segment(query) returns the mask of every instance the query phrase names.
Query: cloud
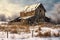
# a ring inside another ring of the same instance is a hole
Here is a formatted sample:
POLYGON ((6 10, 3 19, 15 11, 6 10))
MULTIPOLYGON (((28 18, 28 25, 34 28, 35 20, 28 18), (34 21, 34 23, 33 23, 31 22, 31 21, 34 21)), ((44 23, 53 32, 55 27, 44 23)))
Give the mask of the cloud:
POLYGON ((7 1, 9 0, 0 0, 0 14, 3 14, 7 17, 5 18, 12 17, 14 15, 19 15, 19 14, 22 9, 22 7, 18 4, 14 4, 7 1))
POLYGON ((4 14, 0 14, 0 21, 6 21, 6 18, 4 14))
POLYGON ((50 11, 48 12, 52 15, 48 16, 49 17, 52 19, 52 22, 59 23, 60 23, 60 3, 56 3, 58 4, 54 4, 54 8, 50 11))

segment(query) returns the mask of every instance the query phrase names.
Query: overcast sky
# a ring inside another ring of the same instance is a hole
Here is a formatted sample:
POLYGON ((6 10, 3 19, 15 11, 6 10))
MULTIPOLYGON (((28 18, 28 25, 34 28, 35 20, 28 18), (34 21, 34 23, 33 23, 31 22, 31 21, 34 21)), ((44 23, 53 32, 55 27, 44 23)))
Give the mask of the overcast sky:
POLYGON ((50 14, 48 12, 52 10, 53 10, 55 4, 60 4, 60 0, 0 0, 0 14, 4 14, 7 18, 10 17, 12 17, 14 15, 19 15, 19 13, 23 8, 25 5, 30 5, 31 4, 38 3, 38 2, 43 4, 46 10, 47 10, 46 15, 46 16, 50 16, 50 14))

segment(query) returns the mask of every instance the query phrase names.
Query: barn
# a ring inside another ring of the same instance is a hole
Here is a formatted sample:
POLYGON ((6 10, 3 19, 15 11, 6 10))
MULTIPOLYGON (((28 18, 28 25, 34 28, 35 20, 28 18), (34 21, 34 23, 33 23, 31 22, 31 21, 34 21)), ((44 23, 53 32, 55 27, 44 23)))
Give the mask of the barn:
POLYGON ((47 18, 45 15, 46 10, 45 9, 43 5, 41 4, 43 3, 38 3, 36 4, 28 5, 24 7, 23 11, 20 12, 20 17, 17 18, 19 19, 15 19, 9 22, 9 23, 13 24, 11 23, 15 24, 13 23, 18 23, 19 21, 20 25, 30 25, 37 24, 41 22, 45 22, 45 18, 47 21, 46 17, 47 18))
POLYGON ((45 20, 44 21, 45 17, 45 13, 46 11, 44 7, 41 3, 37 3, 39 4, 34 4, 26 6, 22 12, 20 12, 20 16, 22 21, 22 24, 36 24, 40 22, 44 22, 45 20))

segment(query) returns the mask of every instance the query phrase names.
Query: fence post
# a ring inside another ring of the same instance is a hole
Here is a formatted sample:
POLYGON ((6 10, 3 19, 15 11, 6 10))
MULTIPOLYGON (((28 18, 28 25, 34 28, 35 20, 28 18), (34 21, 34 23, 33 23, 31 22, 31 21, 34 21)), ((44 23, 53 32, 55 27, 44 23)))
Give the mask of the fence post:
POLYGON ((33 31, 35 30, 32 30, 32 38, 33 36, 33 31))
POLYGON ((7 31, 7 39, 8 37, 8 29, 7 31))
POLYGON ((7 39, 8 37, 8 24, 6 25, 7 27, 7 39))

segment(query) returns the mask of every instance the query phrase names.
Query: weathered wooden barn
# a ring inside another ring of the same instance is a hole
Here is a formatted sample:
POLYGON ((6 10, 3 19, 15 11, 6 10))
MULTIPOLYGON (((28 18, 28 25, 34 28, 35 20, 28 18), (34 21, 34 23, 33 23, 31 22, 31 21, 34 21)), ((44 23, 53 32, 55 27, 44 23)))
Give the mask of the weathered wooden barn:
POLYGON ((17 19, 11 21, 8 23, 13 23, 14 24, 18 22, 21 24, 19 25, 27 25, 38 24, 39 22, 43 22, 47 21, 45 14, 46 11, 44 7, 41 3, 36 3, 38 4, 34 4, 26 6, 23 10, 23 11, 20 12, 20 17, 17 19))
POLYGON ((37 4, 35 4, 26 6, 22 12, 20 12, 20 15, 22 24, 32 24, 35 23, 33 24, 40 22, 44 22, 45 20, 44 21, 45 17, 45 13, 46 11, 43 5, 39 3, 37 4))

